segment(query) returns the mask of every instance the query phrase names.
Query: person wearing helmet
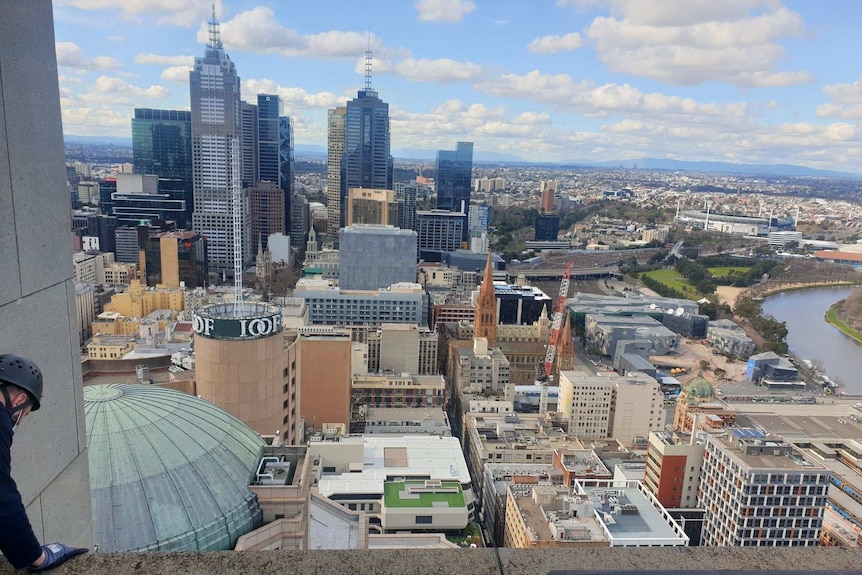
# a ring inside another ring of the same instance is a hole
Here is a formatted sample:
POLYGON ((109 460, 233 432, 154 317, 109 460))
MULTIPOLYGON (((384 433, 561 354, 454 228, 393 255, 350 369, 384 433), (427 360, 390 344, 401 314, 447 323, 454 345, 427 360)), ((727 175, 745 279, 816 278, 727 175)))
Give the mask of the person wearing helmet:
POLYGON ((42 397, 43 383, 41 371, 34 363, 20 356, 9 354, 0 354, 0 550, 16 570, 28 567, 33 571, 46 571, 62 564, 72 557, 86 553, 88 549, 70 547, 60 543, 41 546, 33 531, 25 511, 21 496, 11 475, 11 446, 14 433, 28 415, 39 410, 42 397))

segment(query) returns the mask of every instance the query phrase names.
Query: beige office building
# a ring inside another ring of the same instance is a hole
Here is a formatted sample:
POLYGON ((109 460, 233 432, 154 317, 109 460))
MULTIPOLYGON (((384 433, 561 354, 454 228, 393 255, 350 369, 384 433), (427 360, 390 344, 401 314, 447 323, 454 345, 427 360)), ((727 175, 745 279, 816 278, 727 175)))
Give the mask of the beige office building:
POLYGON ((301 416, 304 420, 306 432, 322 429, 322 424, 342 424, 347 428, 350 423, 350 408, 352 365, 352 350, 350 330, 325 327, 308 327, 299 329, 298 344, 298 364, 301 401, 301 416))
POLYGON ((402 373, 428 375, 437 373, 438 336, 436 332, 420 326, 408 324, 383 324, 379 329, 367 335, 368 372, 391 371, 398 374, 402 373))
POLYGON ((289 444, 297 442, 299 392, 296 374, 296 348, 291 340, 282 334, 282 314, 279 306, 256 303, 244 303, 238 312, 234 312, 234 303, 208 305, 197 310, 194 318, 197 394, 236 417, 260 434, 266 436, 280 435, 279 440, 289 444))
POLYGON ((573 371, 562 371, 560 375, 560 386, 558 410, 564 413, 569 421, 569 433, 575 437, 613 437, 625 445, 642 444, 645 448, 650 431, 659 431, 663 425, 665 412, 659 384, 649 376, 639 373, 623 377, 613 373, 597 373, 573 371))
POLYGON ((166 309, 179 312, 184 310, 185 302, 184 289, 178 287, 174 288, 161 287, 157 288, 147 288, 137 280, 133 280, 127 291, 112 296, 110 304, 105 305, 105 311, 113 311, 127 317, 143 318, 156 310, 166 309))
POLYGON ((357 224, 372 224, 398 226, 398 204, 393 190, 364 188, 351 188, 348 192, 347 203, 348 201, 345 226, 351 226, 357 224))

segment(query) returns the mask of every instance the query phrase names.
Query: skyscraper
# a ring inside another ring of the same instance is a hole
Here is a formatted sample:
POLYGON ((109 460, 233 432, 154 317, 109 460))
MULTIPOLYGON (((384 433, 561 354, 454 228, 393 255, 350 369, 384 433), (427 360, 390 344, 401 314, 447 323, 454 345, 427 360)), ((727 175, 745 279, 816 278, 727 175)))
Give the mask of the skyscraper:
POLYGON ((347 110, 346 106, 340 106, 328 111, 328 143, 327 166, 327 185, 326 189, 327 205, 327 224, 330 232, 334 234, 338 231, 341 221, 341 190, 344 173, 344 152, 347 110))
POLYGON ((435 179, 437 191, 437 209, 444 209, 449 211, 466 213, 470 202, 473 149, 473 142, 457 142, 456 151, 438 150, 437 155, 437 171, 435 179))
POLYGON ((399 221, 398 226, 403 229, 416 229, 416 212, 418 189, 418 184, 414 183, 404 184, 406 183, 394 183, 396 198, 399 204, 399 221))
POLYGON ((252 186, 260 179, 259 170, 259 111, 257 105, 243 101, 240 102, 241 148, 242 157, 241 166, 241 179, 243 188, 252 186))
POLYGON ((294 154, 294 146, 293 123, 290 117, 281 115, 278 119, 279 139, 278 138, 279 151, 280 173, 280 187, 284 193, 285 223, 285 234, 292 232, 292 205, 294 197, 294 179, 295 175, 294 154))
POLYGON ((281 187, 281 167, 279 145, 279 99, 278 95, 260 94, 257 96, 258 126, 258 143, 257 150, 259 167, 258 176, 259 181, 270 181, 281 187))
POLYGON ((196 58, 194 68, 190 73, 190 86, 194 196, 193 229, 208 239, 209 269, 213 272, 234 274, 235 265, 247 262, 251 257, 250 226, 250 212, 246 194, 240 192, 242 181, 242 169, 240 81, 234 64, 225 52, 220 37, 219 26, 214 16, 209 25, 209 39, 203 58, 196 58), (241 240, 242 262, 234 262, 234 249, 235 237, 232 214, 235 194, 240 194, 241 240))
POLYGON ((390 126, 388 105, 379 98, 377 91, 371 87, 370 52, 366 52, 366 76, 365 89, 359 91, 357 97, 347 103, 344 148, 344 169, 340 192, 341 203, 339 225, 343 225, 345 221, 345 198, 350 188, 366 188, 393 189, 393 167, 390 152, 390 126))
POLYGON ((252 234, 251 241, 256 250, 260 246, 268 250, 268 239, 270 235, 280 233, 286 235, 285 222, 284 191, 274 182, 268 181, 261 181, 248 189, 249 199, 251 207, 252 234))
POLYGON ((191 112, 179 110, 160 110, 136 107, 132 121, 133 164, 135 174, 148 175, 155 175, 163 179, 175 181, 165 187, 178 191, 171 194, 171 200, 184 200, 185 208, 182 218, 177 218, 179 226, 184 227, 191 222, 193 207, 191 112))

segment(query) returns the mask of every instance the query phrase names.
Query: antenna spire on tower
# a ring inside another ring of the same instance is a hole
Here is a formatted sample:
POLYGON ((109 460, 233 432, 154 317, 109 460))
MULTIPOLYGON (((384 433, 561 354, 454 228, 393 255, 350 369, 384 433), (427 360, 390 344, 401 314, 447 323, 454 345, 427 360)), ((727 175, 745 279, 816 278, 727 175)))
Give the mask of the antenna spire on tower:
POLYGON ((224 47, 220 38, 220 26, 216 16, 216 7, 215 3, 212 3, 212 16, 208 23, 209 33, 209 38, 208 49, 220 50, 224 47))
POLYGON ((365 91, 372 91, 372 61, 371 38, 371 31, 369 27, 368 36, 368 40, 367 49, 365 53, 365 91))

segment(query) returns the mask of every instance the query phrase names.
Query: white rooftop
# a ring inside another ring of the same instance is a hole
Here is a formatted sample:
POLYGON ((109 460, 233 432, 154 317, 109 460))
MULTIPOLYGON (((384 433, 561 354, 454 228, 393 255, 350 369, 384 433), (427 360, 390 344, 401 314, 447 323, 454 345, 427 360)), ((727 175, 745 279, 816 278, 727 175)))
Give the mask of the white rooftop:
MULTIPOLYGON (((448 481, 458 481, 465 485, 472 483, 469 472, 458 438, 452 437, 421 436, 347 436, 336 442, 325 441, 318 448, 326 465, 326 443, 342 447, 346 444, 362 444, 364 451, 363 470, 358 472, 322 474, 318 482, 319 494, 326 496, 348 493, 373 493, 382 496, 384 492, 384 483, 388 477, 424 477, 448 481)), ((312 450, 319 451, 317 446, 313 446, 312 450)))

